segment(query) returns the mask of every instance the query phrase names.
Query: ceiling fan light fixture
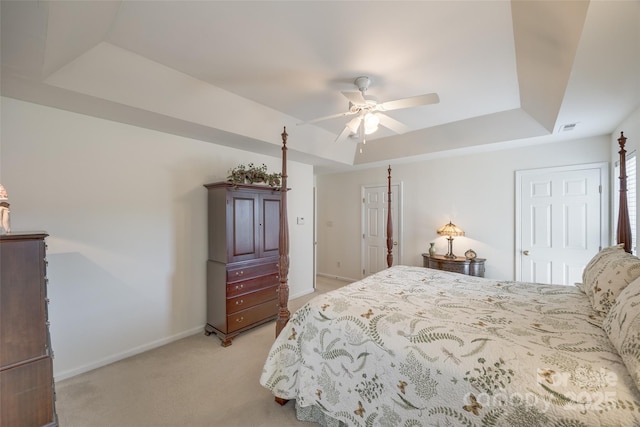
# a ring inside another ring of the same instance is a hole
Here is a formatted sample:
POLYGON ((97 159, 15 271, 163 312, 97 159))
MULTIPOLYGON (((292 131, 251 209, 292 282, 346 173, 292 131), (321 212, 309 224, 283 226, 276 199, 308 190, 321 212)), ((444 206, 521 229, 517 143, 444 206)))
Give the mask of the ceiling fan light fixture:
POLYGON ((364 117, 364 122, 365 134, 371 134, 377 131, 380 120, 378 116, 376 114, 372 113, 367 113, 364 117))
POLYGON ((361 117, 356 117, 354 118, 348 122, 346 126, 348 127, 352 134, 356 134, 358 131, 359 126, 361 121, 361 117))

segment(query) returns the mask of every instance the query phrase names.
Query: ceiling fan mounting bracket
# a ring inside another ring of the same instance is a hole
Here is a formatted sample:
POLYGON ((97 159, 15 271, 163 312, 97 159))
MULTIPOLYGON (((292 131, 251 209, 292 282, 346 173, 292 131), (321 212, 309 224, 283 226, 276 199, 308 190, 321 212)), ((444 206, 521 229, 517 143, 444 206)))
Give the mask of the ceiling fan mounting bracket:
POLYGON ((371 81, 369 77, 365 76, 362 76, 355 79, 354 83, 360 92, 364 95, 364 94, 370 85, 371 81))

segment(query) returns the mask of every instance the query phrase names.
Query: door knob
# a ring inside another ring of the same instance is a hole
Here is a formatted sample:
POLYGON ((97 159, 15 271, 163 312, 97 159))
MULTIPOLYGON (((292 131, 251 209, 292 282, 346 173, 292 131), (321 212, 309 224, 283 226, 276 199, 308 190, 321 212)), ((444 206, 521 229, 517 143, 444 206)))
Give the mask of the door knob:
POLYGON ((523 255, 528 256, 529 255, 529 251, 528 250, 524 250, 526 251, 523 251, 523 255))
POLYGON ((393 244, 395 246, 397 246, 398 242, 396 241, 394 241, 393 244))

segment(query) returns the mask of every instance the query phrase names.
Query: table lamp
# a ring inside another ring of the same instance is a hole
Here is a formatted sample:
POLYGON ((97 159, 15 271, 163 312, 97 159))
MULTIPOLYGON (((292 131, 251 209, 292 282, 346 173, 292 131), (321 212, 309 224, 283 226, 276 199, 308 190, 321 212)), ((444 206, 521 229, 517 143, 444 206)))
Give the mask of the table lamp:
POLYGON ((438 234, 447 236, 448 244, 448 253, 444 256, 447 258, 456 258, 452 251, 453 236, 464 236, 464 231, 459 228, 454 224, 450 220, 450 222, 439 229, 437 231, 438 234))

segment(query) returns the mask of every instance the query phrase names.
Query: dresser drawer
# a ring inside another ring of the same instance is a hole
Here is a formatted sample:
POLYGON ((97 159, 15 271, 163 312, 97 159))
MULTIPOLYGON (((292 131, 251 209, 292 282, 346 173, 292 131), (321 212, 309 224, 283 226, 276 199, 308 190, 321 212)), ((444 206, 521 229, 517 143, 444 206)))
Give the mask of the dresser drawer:
POLYGON ((268 288, 259 290, 248 294, 244 294, 237 297, 227 299, 226 308, 227 313, 230 314, 240 311, 261 303, 277 298, 277 292, 278 286, 273 286, 268 288))
POLYGON ((429 267, 443 271, 446 271, 459 273, 469 275, 469 264, 463 264, 465 263, 459 264, 454 263, 438 262, 432 262, 429 267))
POLYGON ((277 274, 273 274, 264 276, 248 280, 230 283, 227 284, 227 298, 230 298, 249 293, 268 287, 274 286, 279 282, 277 274))
POLYGON ((0 410, 0 425, 16 427, 51 426, 54 420, 53 388, 52 361, 50 357, 45 357, 23 365, 0 371, 0 410))
POLYGON ((277 315, 278 309, 277 299, 273 299, 242 311, 227 315, 227 332, 232 332, 261 321, 277 315))
POLYGON ((278 270, 277 263, 273 262, 274 263, 254 264, 255 265, 229 267, 227 270, 227 283, 247 280, 256 277, 272 274, 277 274, 278 270))

